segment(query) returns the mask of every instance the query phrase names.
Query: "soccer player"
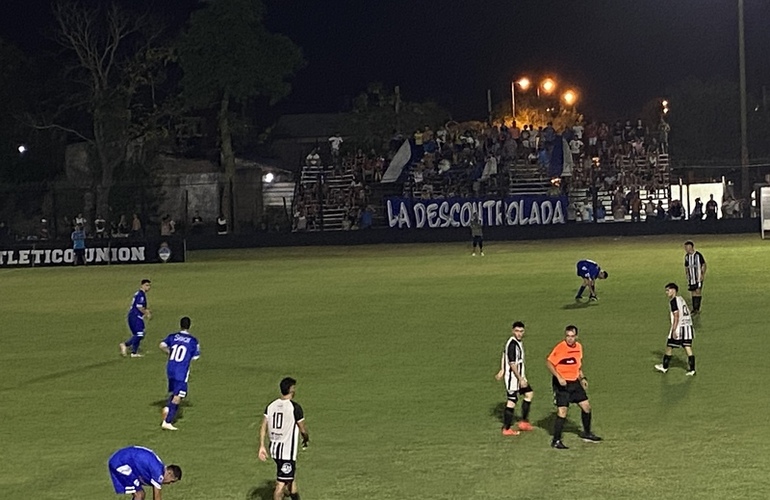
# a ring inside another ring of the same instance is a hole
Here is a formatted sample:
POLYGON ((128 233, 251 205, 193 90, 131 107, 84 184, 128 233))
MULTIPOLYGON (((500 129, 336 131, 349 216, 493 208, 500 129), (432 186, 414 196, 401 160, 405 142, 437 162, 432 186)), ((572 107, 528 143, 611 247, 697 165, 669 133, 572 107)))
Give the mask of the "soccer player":
POLYGON ((478 246, 481 256, 484 256, 483 247, 483 230, 481 221, 478 213, 474 212, 471 219, 470 224, 472 238, 472 242, 473 248, 472 256, 476 256, 476 249, 478 246))
POLYGON ((267 460, 268 453, 265 447, 265 438, 269 432, 270 455, 276 463, 277 469, 276 485, 273 496, 274 500, 282 500, 287 491, 292 500, 300 500, 295 478, 298 443, 301 434, 303 448, 307 447, 309 437, 304 420, 304 414, 300 405, 293 401, 296 388, 296 380, 288 377, 280 381, 281 397, 275 400, 266 407, 260 433, 259 459, 263 462, 267 460))
POLYGON ((594 301, 598 300, 595 289, 595 280, 600 279, 607 279, 608 275, 607 271, 602 270, 598 264, 591 260, 581 260, 577 262, 577 275, 582 278, 582 284, 577 293, 575 300, 582 300, 582 295, 586 288, 589 288, 589 300, 594 301))
POLYGON ((149 291, 151 287, 151 281, 148 279, 142 279, 140 285, 140 289, 134 294, 127 318, 132 337, 125 342, 119 344, 121 355, 126 356, 129 345, 131 348, 131 357, 134 358, 144 356, 138 352, 140 343, 144 337, 145 319, 151 319, 151 312, 148 308, 146 295, 149 291))
POLYGON ((117 451, 109 458, 108 465, 115 492, 119 494, 132 494, 132 500, 144 500, 146 496, 142 486, 151 486, 153 491, 153 500, 162 500, 161 493, 162 485, 174 483, 182 479, 182 469, 177 465, 171 465, 165 466, 159 457, 150 449, 139 446, 128 446, 117 451))
POLYGON ((517 321, 512 324, 512 334, 505 345, 502 355, 501 368, 495 377, 498 381, 504 379, 507 395, 506 405, 503 414, 503 425, 502 434, 508 436, 518 435, 520 432, 511 428, 514 416, 514 411, 519 395, 523 395, 522 412, 522 420, 517 423, 519 430, 530 431, 534 429, 528 420, 531 402, 534 393, 525 375, 524 352, 522 340, 525 333, 525 326, 523 322, 517 321))
POLYGON ((692 345, 694 333, 690 312, 684 299, 678 295, 678 286, 674 283, 668 283, 665 288, 665 293, 669 299, 670 311, 671 328, 668 335, 665 353, 661 364, 655 365, 655 369, 663 373, 668 371, 674 348, 683 347, 688 357, 688 364, 689 368, 685 375, 692 376, 696 375, 695 362, 695 357, 692 350, 692 345))
POLYGON ((577 340, 578 334, 578 328, 572 324, 565 328, 565 339, 555 346, 547 358, 547 368, 552 374, 552 384, 554 392, 554 400, 557 407, 557 414, 551 446, 557 449, 568 449, 562 441, 562 434, 570 403, 576 403, 581 408, 583 431, 580 436, 584 441, 594 443, 603 440, 591 432, 591 408, 586 391, 588 384, 582 368, 583 347, 577 340))
POLYGON ((691 293, 692 306, 692 314, 699 314, 702 297, 702 289, 707 267, 706 262, 702 254, 694 249, 694 244, 691 240, 684 243, 685 255, 684 264, 686 277, 688 282, 688 289, 691 293))
POLYGON ((180 331, 170 334, 159 344, 159 348, 168 355, 167 368, 168 390, 171 394, 167 406, 162 409, 163 419, 161 428, 165 430, 178 430, 173 424, 179 405, 187 393, 189 372, 192 360, 198 359, 200 355, 200 346, 197 338, 188 332, 192 322, 188 316, 180 319, 180 331))

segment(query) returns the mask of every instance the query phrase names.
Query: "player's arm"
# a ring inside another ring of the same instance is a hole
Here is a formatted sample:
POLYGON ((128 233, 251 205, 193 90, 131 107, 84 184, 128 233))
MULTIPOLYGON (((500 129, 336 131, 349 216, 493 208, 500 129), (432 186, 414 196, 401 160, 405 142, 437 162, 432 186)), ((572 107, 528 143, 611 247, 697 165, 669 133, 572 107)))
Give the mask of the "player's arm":
POLYGON ((587 389, 588 384, 587 377, 586 377, 581 369, 579 372, 579 379, 581 384, 584 389, 587 389))
POLYGON ((672 323, 671 328, 671 334, 673 338, 677 338, 679 326, 680 316, 680 312, 678 308, 677 310, 673 311, 672 323))
POLYGON ((134 493, 132 497, 132 500, 144 500, 145 498, 145 493, 143 490, 139 490, 134 493))
POLYGON ((296 423, 300 431, 302 439, 302 444, 303 448, 307 447, 307 446, 309 442, 309 435, 304 420, 302 420, 296 423))
POLYGON ((151 311, 145 306, 141 305, 137 305, 137 309, 139 310, 143 317, 144 318, 150 319, 151 317, 151 311))
POLYGON ((516 378, 518 380, 520 387, 525 387, 529 384, 527 384, 527 379, 521 375, 518 369, 518 367, 516 363, 509 363, 510 368, 512 373, 516 378))
POLYGON ((166 355, 170 355, 170 351, 165 341, 162 341, 159 345, 160 350, 162 350, 166 355))
POLYGON ((504 375, 505 358, 506 356, 504 351, 503 350, 501 362, 501 366, 500 370, 496 373, 495 378, 498 381, 502 379, 504 375))
POLYGON ((159 489, 153 486, 153 500, 162 500, 162 493, 161 489, 159 489))
POLYGON ((707 269, 707 265, 704 260, 703 264, 702 262, 701 271, 701 280, 702 282, 705 278, 706 271, 707 269))
POLYGON ((260 429, 260 441, 259 450, 258 454, 261 461, 267 461, 267 451, 264 445, 265 440, 267 432, 267 415, 263 419, 260 429))

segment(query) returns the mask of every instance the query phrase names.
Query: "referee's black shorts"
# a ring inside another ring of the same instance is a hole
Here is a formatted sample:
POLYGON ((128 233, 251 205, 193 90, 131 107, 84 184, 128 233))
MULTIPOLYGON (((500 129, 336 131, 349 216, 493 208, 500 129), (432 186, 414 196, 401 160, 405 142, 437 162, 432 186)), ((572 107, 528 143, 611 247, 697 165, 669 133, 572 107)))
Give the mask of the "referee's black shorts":
POLYGON ((570 403, 580 403, 589 399, 584 389, 579 380, 567 381, 566 386, 561 386, 555 379, 553 382, 554 398, 554 402, 557 407, 568 407, 570 403))

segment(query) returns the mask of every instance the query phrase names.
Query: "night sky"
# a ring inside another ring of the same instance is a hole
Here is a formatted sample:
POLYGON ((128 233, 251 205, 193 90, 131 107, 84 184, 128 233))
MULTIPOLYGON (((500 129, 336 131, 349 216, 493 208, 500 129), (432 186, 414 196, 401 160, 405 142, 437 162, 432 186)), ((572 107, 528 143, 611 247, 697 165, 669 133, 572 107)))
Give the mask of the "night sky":
MULTIPOLYGON (((386 0, 264 0, 268 8, 267 23, 272 30, 287 35, 302 48, 308 63, 293 82, 294 93, 278 107, 285 112, 338 112, 344 96, 354 96, 373 81, 400 86, 406 100, 436 99, 449 107, 457 120, 486 117, 486 89, 492 89, 493 101, 509 100, 510 78, 549 74, 578 88, 582 96, 578 107, 588 115, 608 119, 634 116, 649 99, 664 95, 666 88, 690 76, 705 78, 716 75, 738 80, 738 43, 737 0, 474 0, 470 1, 386 0)), ((748 79, 749 91, 759 95, 763 84, 770 87, 770 0, 745 0, 748 79)), ((51 22, 48 0, 4 0, 0 20, 0 37, 27 50, 44 44, 43 31, 51 22)), ((193 0, 144 1, 169 22, 180 26, 197 2, 193 0)), ((144 3, 138 0, 122 0, 127 6, 144 3)))

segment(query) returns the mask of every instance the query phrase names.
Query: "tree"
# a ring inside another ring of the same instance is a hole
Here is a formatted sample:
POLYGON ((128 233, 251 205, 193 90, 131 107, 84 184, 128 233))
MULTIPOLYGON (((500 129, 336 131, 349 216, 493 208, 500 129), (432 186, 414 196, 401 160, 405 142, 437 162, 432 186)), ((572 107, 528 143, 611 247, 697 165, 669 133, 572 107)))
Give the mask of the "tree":
POLYGON ((287 37, 269 32, 263 23, 264 7, 260 0, 206 0, 201 9, 192 14, 189 25, 178 46, 179 59, 183 72, 182 84, 185 100, 192 108, 203 109, 217 108, 220 155, 220 161, 224 169, 226 182, 222 199, 222 211, 231 226, 236 222, 232 212, 231 188, 235 174, 235 154, 233 148, 231 108, 236 104, 242 105, 257 97, 264 97, 272 104, 289 94, 290 88, 287 79, 304 65, 301 50, 287 37))
POLYGON ((154 88, 163 80, 163 71, 172 54, 170 49, 161 43, 162 28, 154 24, 148 14, 138 14, 128 11, 113 3, 106 7, 92 7, 72 1, 60 0, 54 4, 53 11, 56 24, 55 40, 72 58, 71 64, 64 68, 67 79, 74 83, 73 92, 56 102, 54 107, 34 118, 35 126, 40 129, 60 129, 89 144, 97 160, 92 164, 92 177, 90 181, 95 190, 97 213, 105 214, 109 212, 110 193, 115 183, 115 172, 126 160, 130 143, 155 131, 157 123, 151 117, 162 113, 154 88))

